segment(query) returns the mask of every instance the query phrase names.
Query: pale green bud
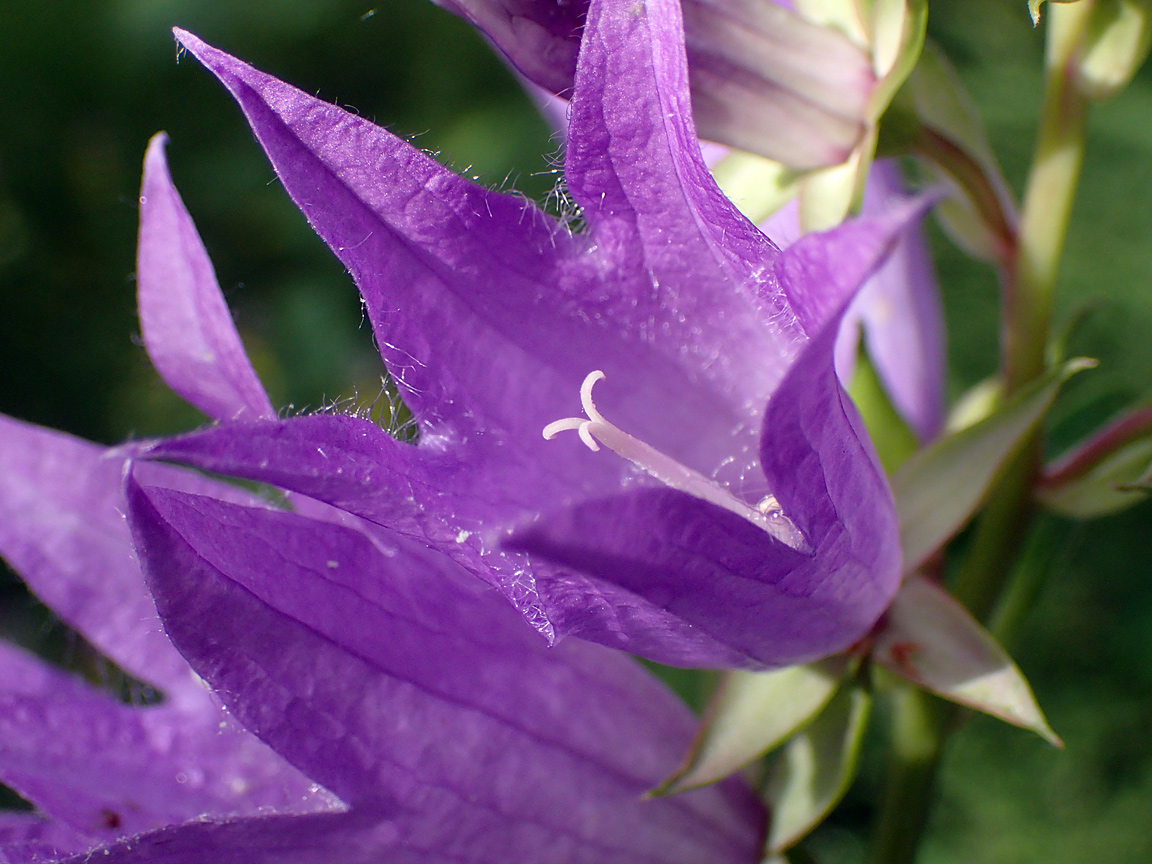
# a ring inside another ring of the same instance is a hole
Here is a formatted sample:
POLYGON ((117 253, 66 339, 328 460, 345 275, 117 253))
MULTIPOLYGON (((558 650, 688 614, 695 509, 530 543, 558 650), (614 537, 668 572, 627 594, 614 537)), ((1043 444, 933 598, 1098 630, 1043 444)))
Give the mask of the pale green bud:
POLYGON ((1150 0, 1096 0, 1088 21, 1076 68, 1076 85, 1089 98, 1100 100, 1111 97, 1127 84, 1142 64, 1148 53, 1152 35, 1150 0))

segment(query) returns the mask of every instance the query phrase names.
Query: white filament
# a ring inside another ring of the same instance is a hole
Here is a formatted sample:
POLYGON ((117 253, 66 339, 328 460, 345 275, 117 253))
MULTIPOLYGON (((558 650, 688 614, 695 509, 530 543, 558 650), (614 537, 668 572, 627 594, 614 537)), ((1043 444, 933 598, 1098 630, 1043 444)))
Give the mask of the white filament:
POLYGON ((597 410, 592 397, 593 386, 607 376, 597 369, 584 378, 580 391, 582 408, 587 418, 569 417, 549 423, 543 430, 543 438, 550 440, 562 431, 575 430, 585 445, 592 451, 599 451, 601 444, 629 461, 666 485, 723 508, 761 527, 777 540, 798 551, 807 552, 810 548, 802 533, 786 515, 774 496, 768 494, 754 507, 734 496, 727 489, 700 473, 683 465, 611 424, 597 410))

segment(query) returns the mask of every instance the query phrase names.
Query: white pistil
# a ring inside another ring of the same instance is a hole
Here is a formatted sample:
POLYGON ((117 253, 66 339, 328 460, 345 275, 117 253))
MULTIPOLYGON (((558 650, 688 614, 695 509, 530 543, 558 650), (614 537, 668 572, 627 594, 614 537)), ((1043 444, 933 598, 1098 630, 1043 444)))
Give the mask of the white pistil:
POLYGON ((599 451, 601 444, 632 463, 668 486, 719 506, 760 526, 776 539, 797 551, 808 552, 810 548, 802 533, 786 515, 774 496, 767 495, 754 507, 734 496, 725 488, 702 474, 681 464, 609 423, 597 410, 592 397, 592 391, 595 384, 607 376, 598 369, 585 378, 580 391, 582 408, 587 418, 569 417, 552 422, 543 429, 543 438, 550 440, 562 431, 575 430, 589 450, 599 451))

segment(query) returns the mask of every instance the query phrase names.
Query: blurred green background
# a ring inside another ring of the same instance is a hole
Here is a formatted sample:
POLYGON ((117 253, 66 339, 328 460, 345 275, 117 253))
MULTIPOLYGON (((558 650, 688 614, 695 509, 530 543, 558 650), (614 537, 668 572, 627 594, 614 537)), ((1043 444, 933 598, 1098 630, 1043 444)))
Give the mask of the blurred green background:
MULTIPOLYGON (((0 412, 107 443, 187 428, 204 420, 162 387, 139 345, 132 280, 140 163, 149 135, 167 129, 172 173, 205 240, 248 349, 276 405, 304 410, 344 399, 370 403, 380 392, 382 370, 350 280, 287 199, 228 96, 192 59, 178 63, 169 27, 180 25, 267 71, 375 120, 486 183, 542 198, 554 186, 557 145, 502 65, 467 26, 423 0, 133 0, 11 0, 0 5, 0 412)), ((1152 504, 1115 517, 1067 529, 1049 583, 1014 652, 1068 749, 1058 753, 1024 733, 978 717, 954 737, 946 759, 922 862, 1148 862, 1152 852, 1152 504)), ((1152 77, 1145 69, 1127 92, 1092 111, 1086 166, 1061 281, 1060 312, 1066 319, 1089 303, 1095 310, 1072 338, 1073 351, 1101 358, 1102 367, 1073 380, 1051 420, 1051 447, 1056 452, 1125 405, 1152 394, 1152 77)), ((1040 90, 1041 32, 1031 29, 1024 0, 932 0, 930 29, 971 87, 1012 187, 1019 193, 1029 161, 1040 90)), ((997 286, 991 270, 966 259, 932 228, 950 325, 951 397, 955 397, 995 369, 997 286)), ((870 758, 843 809, 808 844, 821 864, 849 864, 862 858, 861 836, 882 778, 882 766, 870 758)), ((56 632, 7 575, 0 576, 0 626, 29 644, 48 645, 56 632)))

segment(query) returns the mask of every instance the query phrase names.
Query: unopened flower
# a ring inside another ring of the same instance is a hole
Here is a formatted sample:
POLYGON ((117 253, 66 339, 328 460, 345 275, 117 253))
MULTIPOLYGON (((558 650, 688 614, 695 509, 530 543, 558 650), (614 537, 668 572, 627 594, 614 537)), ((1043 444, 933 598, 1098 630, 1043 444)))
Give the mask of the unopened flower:
MULTIPOLYGON (((683 0, 683 11, 692 101, 696 124, 701 137, 774 159, 798 171, 843 163, 863 136, 869 121, 870 98, 878 82, 870 56, 838 31, 811 23, 784 2, 736 0, 683 0)), ((568 96, 574 89, 583 28, 588 17, 589 0, 435 0, 481 29, 526 78, 550 92, 568 96)))

